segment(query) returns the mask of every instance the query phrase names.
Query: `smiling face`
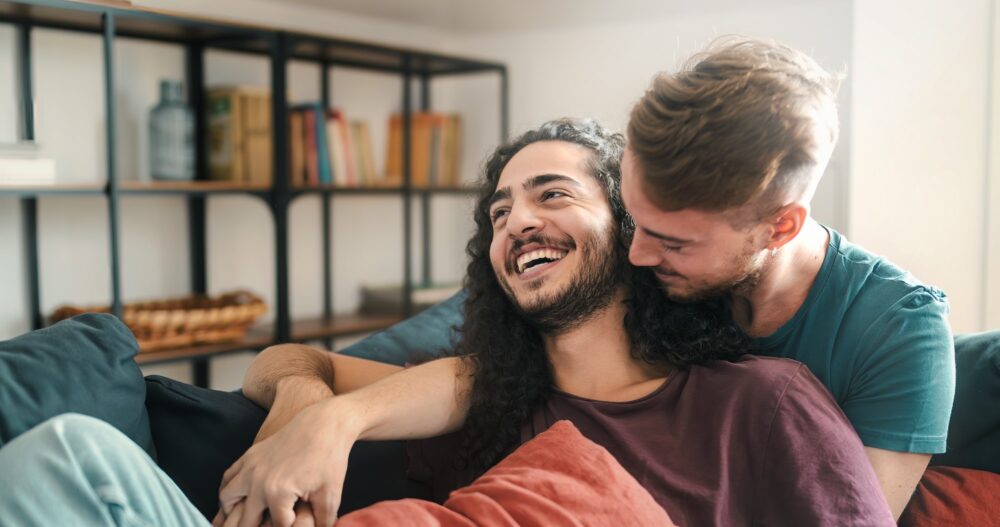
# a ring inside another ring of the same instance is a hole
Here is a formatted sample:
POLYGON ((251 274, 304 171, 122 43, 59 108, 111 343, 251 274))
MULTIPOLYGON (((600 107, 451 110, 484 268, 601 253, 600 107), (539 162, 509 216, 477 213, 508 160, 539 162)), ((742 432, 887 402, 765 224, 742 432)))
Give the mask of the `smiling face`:
POLYGON ((589 172, 590 150, 580 145, 561 141, 540 141, 526 146, 511 158, 502 171, 488 210, 493 229, 489 258, 499 283, 521 312, 541 329, 551 331, 567 330, 609 304, 615 290, 621 283, 621 270, 615 252, 615 232, 611 210, 603 188, 589 172))
POLYGON ((724 213, 693 210, 664 211, 655 206, 645 194, 632 152, 627 150, 622 162, 622 197, 635 222, 636 228, 629 253, 629 261, 636 266, 652 268, 669 298, 679 302, 691 302, 715 297, 733 292, 749 291, 756 285, 769 260, 767 232, 758 225, 751 225, 744 229, 735 229, 724 213))

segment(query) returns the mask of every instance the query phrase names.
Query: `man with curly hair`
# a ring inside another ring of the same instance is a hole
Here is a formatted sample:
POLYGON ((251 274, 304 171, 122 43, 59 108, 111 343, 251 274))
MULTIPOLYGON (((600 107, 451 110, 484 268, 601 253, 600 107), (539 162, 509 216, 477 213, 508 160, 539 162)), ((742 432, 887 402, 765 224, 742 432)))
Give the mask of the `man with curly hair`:
POLYGON ((266 512, 276 525, 291 525, 296 514, 313 514, 320 525, 332 522, 347 452, 357 439, 371 440, 420 438, 458 430, 453 436, 409 443, 410 476, 430 483, 438 500, 475 478, 519 445, 563 418, 570 420, 590 439, 605 447, 651 494, 673 520, 682 525, 796 524, 801 525, 889 525, 894 523, 858 437, 823 385, 798 361, 743 355, 750 345, 721 302, 675 303, 661 292, 655 273, 626 263, 634 226, 621 200, 620 163, 625 140, 590 121, 559 120, 548 123, 499 148, 489 160, 474 215, 477 228, 468 245, 467 292, 457 358, 434 361, 357 390, 357 359, 328 354, 306 346, 283 346, 265 351, 248 371, 244 394, 267 407, 306 388, 321 399, 247 452, 224 477, 221 516, 240 516, 240 525, 256 525, 266 512), (406 395, 411 402, 440 397, 450 403, 430 410, 403 403, 397 380, 435 370, 450 372, 428 393, 406 395), (310 374, 326 367, 328 376, 310 374))

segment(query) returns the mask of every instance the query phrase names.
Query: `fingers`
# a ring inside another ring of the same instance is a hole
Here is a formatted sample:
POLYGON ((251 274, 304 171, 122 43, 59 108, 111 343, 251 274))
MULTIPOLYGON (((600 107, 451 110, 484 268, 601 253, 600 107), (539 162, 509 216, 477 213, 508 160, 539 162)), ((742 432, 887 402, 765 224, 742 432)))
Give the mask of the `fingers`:
POLYGON ((244 454, 225 471, 220 485, 220 489, 225 488, 232 479, 240 473, 245 462, 246 454, 244 454))
POLYGON ((225 521, 221 527, 236 527, 242 519, 245 508, 245 504, 242 500, 234 506, 229 514, 225 517, 225 521))
POLYGON ((318 492, 310 496, 310 502, 316 525, 323 527, 329 527, 335 522, 337 515, 341 494, 339 490, 331 493, 329 488, 324 487, 318 492))
POLYGON ((293 493, 280 491, 274 488, 252 492, 246 499, 242 518, 237 527, 258 527, 263 519, 265 512, 270 513, 270 519, 274 527, 291 527, 295 519, 294 506, 299 498, 293 493))
POLYGON ((303 502, 299 502, 295 508, 295 520, 291 527, 315 527, 316 523, 314 517, 313 510, 309 503, 303 502))

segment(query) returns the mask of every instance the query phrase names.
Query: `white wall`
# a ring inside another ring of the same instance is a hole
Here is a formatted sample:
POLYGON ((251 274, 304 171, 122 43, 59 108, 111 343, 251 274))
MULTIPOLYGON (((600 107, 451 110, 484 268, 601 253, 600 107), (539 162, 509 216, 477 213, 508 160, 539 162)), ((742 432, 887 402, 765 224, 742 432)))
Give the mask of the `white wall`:
POLYGON ((991 123, 989 135, 990 139, 989 170, 985 185, 988 191, 983 193, 986 205, 986 229, 984 233, 984 242, 986 253, 983 263, 985 279, 983 305, 983 329, 992 328, 1000 328, 1000 97, 997 92, 1000 88, 1000 66, 997 62, 1000 58, 1000 9, 994 0, 993 5, 993 15, 992 38, 990 47, 992 82, 990 86, 990 105, 991 123))
POLYGON ((868 0, 855 3, 854 24, 853 125, 851 169, 850 220, 852 240, 888 257, 923 280, 942 288, 950 297, 952 326, 958 332, 981 330, 983 297, 986 293, 984 272, 985 184, 989 114, 990 31, 991 17, 989 0, 954 2, 924 0, 907 2, 905 9, 892 0, 868 0))
MULTIPOLYGON (((847 0, 827 0, 795 4, 757 6, 753 5, 725 10, 688 9, 674 16, 577 28, 498 33, 469 37, 467 48, 486 56, 494 57, 508 63, 511 79, 511 124, 514 132, 535 126, 545 120, 566 116, 592 116, 616 130, 624 130, 629 110, 647 88, 656 72, 676 67, 719 35, 734 34, 772 38, 809 52, 825 67, 837 71, 850 69, 852 6, 847 0)), ((822 221, 839 229, 846 229, 842 203, 851 132, 850 90, 845 88, 840 99, 842 139, 814 203, 814 214, 822 221)))

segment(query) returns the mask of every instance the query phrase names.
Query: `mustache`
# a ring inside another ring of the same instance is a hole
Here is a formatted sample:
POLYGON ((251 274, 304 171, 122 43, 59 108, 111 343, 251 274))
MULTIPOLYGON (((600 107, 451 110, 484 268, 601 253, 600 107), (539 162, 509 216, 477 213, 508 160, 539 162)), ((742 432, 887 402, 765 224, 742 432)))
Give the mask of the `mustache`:
POLYGON ((567 251, 576 249, 576 244, 571 237, 567 237, 560 239, 539 233, 533 234, 525 238, 519 238, 513 241, 506 263, 506 271, 512 274, 516 272, 516 259, 515 254, 525 245, 533 243, 567 251))

